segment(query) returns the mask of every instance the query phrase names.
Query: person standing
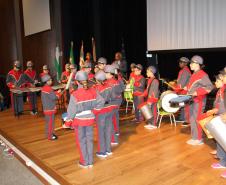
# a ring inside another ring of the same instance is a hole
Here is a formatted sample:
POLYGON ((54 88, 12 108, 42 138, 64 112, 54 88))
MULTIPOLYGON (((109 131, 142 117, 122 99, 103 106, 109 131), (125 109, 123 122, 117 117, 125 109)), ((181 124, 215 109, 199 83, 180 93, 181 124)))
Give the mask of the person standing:
POLYGON ((134 85, 133 83, 134 89, 133 95, 134 99, 135 115, 135 119, 133 119, 133 121, 138 122, 140 122, 144 120, 142 115, 138 108, 139 105, 144 102, 144 97, 139 95, 141 95, 144 92, 146 80, 141 73, 143 69, 142 65, 140 64, 138 64, 135 66, 133 78, 134 80, 134 85))
POLYGON ((189 106, 190 113, 189 111, 189 119, 191 126, 191 139, 187 141, 187 144, 192 145, 202 145, 203 143, 202 133, 202 129, 198 122, 200 117, 203 112, 205 108, 206 102, 206 96, 213 88, 213 86, 211 82, 207 73, 206 73, 202 70, 203 66, 203 58, 200 56, 196 55, 191 58, 191 60, 190 67, 193 72, 190 79, 188 83, 184 88, 186 94, 192 95, 193 99, 193 103, 189 106))
MULTIPOLYGON (((6 83, 9 88, 9 89, 20 88, 24 88, 26 84, 26 80, 23 73, 21 69, 21 64, 18 60, 14 61, 13 69, 8 72, 6 79, 6 83)), ((14 111, 15 115, 19 115, 22 114, 23 110, 23 94, 15 94, 11 92, 10 94, 11 98, 11 101, 12 107, 14 111)))
POLYGON ((97 133, 97 151, 96 155, 101 158, 104 158, 110 155, 112 155, 111 147, 111 143, 112 123, 112 107, 109 103, 111 100, 111 87, 107 85, 105 81, 106 79, 106 75, 103 71, 99 71, 95 74, 96 84, 94 87, 104 99, 105 101, 104 107, 99 111, 94 115, 96 115, 97 133))
POLYGON ((44 75, 43 75, 41 79, 44 84, 41 91, 41 98, 42 102, 43 110, 45 117, 46 123, 46 127, 45 131, 47 139, 50 140, 55 140, 58 138, 54 133, 55 120, 56 108, 56 100, 61 96, 60 91, 61 93, 61 89, 56 92, 55 93, 51 86, 52 84, 52 80, 50 76, 51 75, 46 74, 44 75))
POLYGON ((147 87, 143 94, 141 96, 147 97, 147 101, 146 99, 148 105, 151 110, 152 114, 153 115, 151 119, 147 120, 147 122, 148 124, 144 126, 146 129, 156 129, 157 127, 157 106, 159 95, 159 83, 158 79, 155 78, 156 68, 153 66, 149 66, 146 72, 148 79, 147 87))
MULTIPOLYGON (((174 90, 177 94, 181 94, 181 92, 183 89, 187 84, 188 83, 191 76, 191 72, 188 66, 187 66, 189 63, 189 59, 185 57, 181 57, 179 60, 179 66, 181 69, 178 74, 176 86, 174 90)), ((176 121, 183 121, 183 123, 182 126, 188 126, 187 123, 189 119, 189 107, 187 104, 185 107, 180 109, 180 111, 179 120, 176 121), (185 116, 185 108, 187 113, 185 116), (186 119, 186 122, 184 122, 185 121, 186 119)))
MULTIPOLYGON (((35 87, 35 84, 39 83, 38 82, 37 78, 37 74, 35 70, 33 68, 33 62, 31 61, 27 61, 27 68, 24 72, 26 79, 27 83, 26 84, 27 87, 32 88, 30 87, 35 87)), ((32 115, 36 115, 37 113, 37 96, 36 92, 28 92, 27 95, 29 103, 30 101, 31 107, 31 113, 32 115)))
POLYGON ((80 158, 78 165, 82 168, 89 168, 93 167, 93 125, 95 121, 95 116, 93 112, 95 109, 97 110, 101 109, 104 105, 104 100, 94 88, 88 88, 88 76, 86 72, 82 71, 78 71, 76 74, 75 79, 78 83, 78 89, 73 92, 71 96, 67 111, 68 115, 68 119, 65 123, 65 125, 72 120, 72 126, 74 127, 76 140, 76 144, 79 150, 80 158))

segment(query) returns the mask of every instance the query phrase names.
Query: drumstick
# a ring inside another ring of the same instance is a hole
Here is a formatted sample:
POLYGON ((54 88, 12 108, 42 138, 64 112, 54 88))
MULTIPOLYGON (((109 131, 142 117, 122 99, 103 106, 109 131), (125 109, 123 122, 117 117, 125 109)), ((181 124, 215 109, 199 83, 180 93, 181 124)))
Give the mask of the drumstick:
POLYGON ((61 126, 54 129, 54 131, 56 131, 60 130, 64 128, 65 127, 61 126))
POLYGON ((73 77, 74 72, 71 72, 70 77, 69 75, 69 79, 66 85, 65 89, 68 90, 73 77))
POLYGON ((166 84, 173 89, 174 89, 176 88, 167 82, 165 81, 162 82, 166 84))

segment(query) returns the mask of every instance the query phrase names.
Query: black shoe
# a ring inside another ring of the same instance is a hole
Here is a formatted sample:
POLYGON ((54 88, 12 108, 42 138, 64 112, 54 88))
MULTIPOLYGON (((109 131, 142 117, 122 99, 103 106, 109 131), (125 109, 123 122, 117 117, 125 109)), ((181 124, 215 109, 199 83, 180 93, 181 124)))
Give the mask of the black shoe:
POLYGON ((54 134, 52 134, 51 140, 57 140, 59 138, 54 134))
POLYGON ((189 127, 190 125, 190 123, 184 122, 182 124, 183 127, 189 127))

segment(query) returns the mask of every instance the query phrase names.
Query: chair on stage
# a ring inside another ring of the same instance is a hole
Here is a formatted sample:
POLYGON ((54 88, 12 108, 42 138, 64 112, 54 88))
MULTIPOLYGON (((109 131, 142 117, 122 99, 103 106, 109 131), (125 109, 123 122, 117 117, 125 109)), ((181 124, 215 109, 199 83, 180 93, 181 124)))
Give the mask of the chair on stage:
POLYGON ((176 127, 176 122, 175 118, 174 113, 166 112, 166 111, 162 109, 161 105, 161 101, 158 101, 157 106, 158 115, 157 118, 158 127, 159 129, 161 125, 162 119, 164 116, 168 116, 170 118, 170 122, 172 126, 173 122, 176 127))
POLYGON ((129 103, 132 103, 132 107, 133 105, 132 110, 134 110, 133 94, 133 90, 131 89, 126 89, 124 92, 124 98, 126 102, 126 113, 127 115, 129 103))

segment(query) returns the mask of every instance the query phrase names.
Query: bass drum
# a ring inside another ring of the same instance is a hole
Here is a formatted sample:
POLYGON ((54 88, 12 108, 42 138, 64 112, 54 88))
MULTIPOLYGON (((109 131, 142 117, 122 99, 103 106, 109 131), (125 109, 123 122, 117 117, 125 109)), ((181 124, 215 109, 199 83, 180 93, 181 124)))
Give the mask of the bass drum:
POLYGON ((179 96, 174 92, 169 90, 164 92, 163 92, 160 97, 160 107, 165 111, 169 113, 174 113, 178 111, 180 107, 171 107, 170 102, 171 99, 176 98, 179 96))

